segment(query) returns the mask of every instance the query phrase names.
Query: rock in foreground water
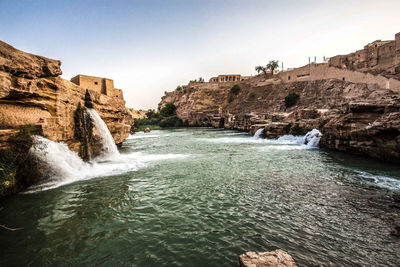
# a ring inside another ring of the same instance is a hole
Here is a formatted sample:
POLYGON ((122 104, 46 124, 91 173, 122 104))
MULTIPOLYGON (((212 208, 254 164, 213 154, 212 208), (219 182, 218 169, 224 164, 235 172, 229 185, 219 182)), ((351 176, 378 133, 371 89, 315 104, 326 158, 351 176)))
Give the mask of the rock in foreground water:
POLYGON ((263 252, 259 253, 255 252, 248 252, 239 256, 240 266, 245 267, 295 267, 297 266, 293 259, 289 254, 282 250, 276 250, 271 252, 263 252))

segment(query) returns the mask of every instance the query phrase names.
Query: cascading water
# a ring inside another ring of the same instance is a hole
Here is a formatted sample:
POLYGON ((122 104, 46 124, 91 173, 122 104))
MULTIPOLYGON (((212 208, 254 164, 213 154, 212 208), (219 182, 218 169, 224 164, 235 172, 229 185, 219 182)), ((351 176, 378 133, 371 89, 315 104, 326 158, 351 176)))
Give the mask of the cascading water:
POLYGON ((261 129, 258 129, 255 133, 253 137, 255 139, 260 139, 262 134, 263 134, 264 130, 264 128, 259 128, 261 129))
POLYGON ((114 140, 107 126, 95 110, 90 108, 87 108, 85 112, 89 115, 98 133, 102 147, 101 149, 101 153, 97 159, 98 160, 110 160, 118 157, 119 156, 119 152, 116 145, 114 140))
MULTIPOLYGON (((96 130, 97 136, 101 144, 100 155, 93 159, 90 156, 90 149, 88 149, 90 163, 84 162, 77 153, 70 150, 66 144, 52 141, 40 136, 34 136, 33 141, 34 145, 31 147, 30 151, 38 160, 41 165, 42 173, 47 182, 36 187, 42 187, 51 188, 57 185, 68 183, 85 178, 110 173, 116 170, 121 170, 121 166, 117 164, 113 164, 109 166, 104 165, 100 166, 95 162, 104 161, 110 161, 119 157, 119 152, 115 144, 114 140, 105 123, 94 109, 86 108, 84 115, 85 122, 83 127, 87 127, 87 121, 91 120, 96 130)), ((131 165, 124 165, 122 169, 133 169, 131 165)), ((86 134, 86 144, 90 143, 86 134)), ((85 128, 86 133, 89 130, 85 128)))
POLYGON ((31 147, 30 151, 36 158, 41 166, 40 165, 40 170, 47 180, 45 184, 42 184, 36 187, 51 187, 55 184, 65 181, 69 181, 77 179, 85 175, 86 172, 90 169, 90 165, 82 160, 77 153, 70 150, 66 144, 52 141, 41 136, 33 136, 33 141, 34 145, 31 147))
POLYGON ((315 129, 314 129, 310 131, 304 136, 304 143, 307 147, 308 148, 318 148, 318 145, 320 140, 322 136, 322 134, 319 130, 315 129))

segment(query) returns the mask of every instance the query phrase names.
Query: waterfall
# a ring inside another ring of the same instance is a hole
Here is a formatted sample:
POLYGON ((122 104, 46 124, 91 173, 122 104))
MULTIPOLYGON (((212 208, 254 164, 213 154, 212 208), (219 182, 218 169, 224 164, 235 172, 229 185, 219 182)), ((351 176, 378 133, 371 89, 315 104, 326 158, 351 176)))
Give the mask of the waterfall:
POLYGON ((103 176, 123 173, 129 171, 133 171, 145 166, 144 164, 136 160, 137 156, 136 154, 129 155, 124 157, 118 157, 118 159, 114 161, 107 161, 99 162, 95 161, 87 162, 83 161, 76 152, 71 151, 66 144, 59 142, 55 142, 41 136, 33 136, 33 145, 30 149, 30 153, 35 157, 39 165, 39 171, 42 174, 43 182, 30 187, 29 191, 31 192, 40 191, 44 189, 50 189, 81 180, 103 176))
POLYGON ((263 134, 264 130, 264 128, 259 128, 261 129, 258 129, 255 133, 253 137, 255 139, 260 139, 262 134, 263 134))
POLYGON ((318 148, 318 145, 320 140, 322 136, 322 134, 319 130, 315 129, 314 129, 310 131, 304 136, 304 143, 307 147, 308 148, 318 148))
POLYGON ((90 108, 87 108, 85 112, 87 112, 92 120, 96 130, 102 146, 101 151, 101 155, 96 159, 101 160, 110 160, 118 157, 119 156, 119 152, 116 145, 114 140, 107 126, 95 110, 90 108))
POLYGON ((52 141, 41 136, 33 136, 33 145, 30 149, 30 153, 34 155, 40 164, 40 168, 39 170, 45 178, 50 179, 46 184, 46 186, 50 186, 61 181, 76 179, 89 172, 90 165, 82 160, 77 153, 70 150, 66 144, 52 141))

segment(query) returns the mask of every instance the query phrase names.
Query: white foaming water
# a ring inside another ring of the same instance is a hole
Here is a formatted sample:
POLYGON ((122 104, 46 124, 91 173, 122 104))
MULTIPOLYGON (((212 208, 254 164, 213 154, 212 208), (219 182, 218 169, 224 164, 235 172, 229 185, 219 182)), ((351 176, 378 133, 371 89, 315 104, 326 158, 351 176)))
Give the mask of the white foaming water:
POLYGON ((70 150, 66 144, 52 141, 40 136, 33 136, 34 144, 30 151, 39 161, 42 172, 46 179, 45 182, 31 187, 28 192, 35 192, 55 188, 67 184, 96 177, 122 174, 131 171, 135 171, 139 169, 147 167, 149 162, 174 159, 180 159, 188 157, 188 155, 180 154, 150 154, 146 155, 139 152, 121 155, 113 161, 101 162, 85 162, 79 157, 77 153, 70 150))
POLYGON ((365 182, 365 183, 392 190, 399 191, 400 191, 400 180, 398 179, 386 176, 378 175, 374 175, 366 172, 360 171, 356 171, 356 172, 360 178, 361 177, 365 182))
POLYGON ((87 113, 91 118, 99 136, 103 147, 101 155, 89 162, 85 162, 79 157, 77 153, 70 150, 66 144, 49 140, 41 136, 34 136, 33 139, 34 144, 29 151, 38 159, 40 165, 40 169, 46 181, 30 188, 28 192, 34 192, 54 188, 77 181, 102 176, 116 175, 146 167, 148 162, 172 159, 178 159, 187 157, 187 155, 178 154, 144 155, 138 152, 122 155, 121 156, 110 133, 105 123, 94 109, 87 109, 87 113))
POLYGON ((118 157, 119 156, 119 152, 116 145, 114 140, 107 126, 98 114, 94 109, 89 109, 90 108, 86 109, 86 111, 90 116, 97 131, 101 141, 102 145, 102 154, 96 159, 101 160, 110 160, 118 157))
POLYGON ((264 130, 264 128, 259 128, 261 129, 258 129, 255 133, 253 137, 255 139, 260 139, 262 134, 263 134, 264 130))
POLYGON ((314 129, 310 131, 304 136, 304 143, 307 147, 308 148, 318 148, 318 145, 320 140, 322 136, 322 134, 319 130, 315 129, 314 129))
POLYGON ((127 140, 132 139, 136 139, 151 138, 168 137, 169 135, 153 134, 149 134, 141 135, 137 134, 134 134, 130 135, 127 139, 127 140))

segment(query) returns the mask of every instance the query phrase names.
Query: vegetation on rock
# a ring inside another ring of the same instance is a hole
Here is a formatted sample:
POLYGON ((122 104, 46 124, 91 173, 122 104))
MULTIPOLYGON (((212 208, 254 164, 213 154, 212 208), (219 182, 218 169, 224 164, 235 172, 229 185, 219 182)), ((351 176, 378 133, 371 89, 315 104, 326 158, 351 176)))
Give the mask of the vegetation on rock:
POLYGON ((149 110, 146 114, 146 118, 140 119, 135 119, 132 132, 137 131, 141 131, 149 127, 152 130, 159 129, 162 127, 178 127, 183 126, 183 122, 176 114, 176 106, 172 103, 168 103, 158 112, 153 110, 149 110))
POLYGON ((190 83, 204 83, 205 82, 204 78, 200 77, 199 79, 190 80, 190 83))
POLYGON ((277 60, 272 60, 265 66, 256 66, 255 69, 256 70, 258 74, 262 72, 265 74, 263 75, 267 75, 267 71, 270 71, 272 75, 274 71, 274 70, 278 69, 279 65, 279 61, 277 60))
POLYGON ((294 106, 297 102, 300 96, 300 95, 295 92, 292 92, 288 94, 285 98, 285 104, 286 108, 288 108, 294 106))
POLYGON ((36 167, 37 163, 36 161, 29 152, 30 149, 33 143, 32 139, 32 135, 41 135, 42 133, 39 128, 31 125, 26 125, 20 128, 20 132, 15 136, 9 139, 9 143, 11 143, 11 148, 4 150, 0 150, 0 198, 19 191, 36 182, 40 177, 36 171, 38 168, 36 167))
POLYGON ((231 93, 235 95, 238 95, 241 89, 240 85, 238 84, 234 84, 230 90, 230 94, 231 93))

